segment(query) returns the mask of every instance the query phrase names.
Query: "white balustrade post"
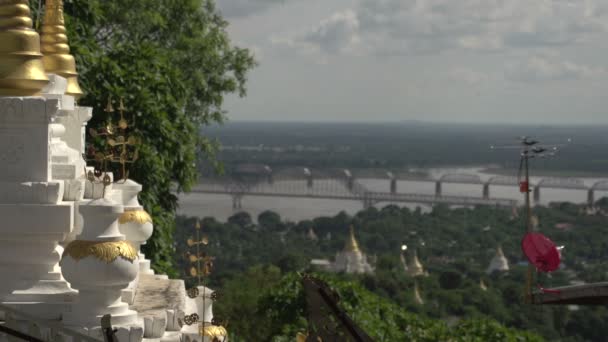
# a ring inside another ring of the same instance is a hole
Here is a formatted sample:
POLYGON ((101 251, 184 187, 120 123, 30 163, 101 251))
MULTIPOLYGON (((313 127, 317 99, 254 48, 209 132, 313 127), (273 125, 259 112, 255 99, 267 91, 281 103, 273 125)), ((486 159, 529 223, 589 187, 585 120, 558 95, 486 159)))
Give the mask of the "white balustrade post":
POLYGON ((143 337, 143 325, 135 311, 129 310, 128 305, 121 300, 121 293, 136 276, 138 269, 136 248, 119 232, 118 219, 124 212, 123 206, 108 199, 112 191, 112 184, 104 189, 102 183, 86 181, 85 199, 80 204, 79 209, 83 217, 84 226, 81 234, 66 246, 60 265, 64 276, 79 293, 70 311, 63 313, 63 323, 68 326, 83 327, 94 333, 99 330, 101 319, 105 314, 112 314, 112 326, 128 329, 130 333, 130 341, 141 341, 143 337), (92 195, 92 199, 86 199, 87 195, 92 195))

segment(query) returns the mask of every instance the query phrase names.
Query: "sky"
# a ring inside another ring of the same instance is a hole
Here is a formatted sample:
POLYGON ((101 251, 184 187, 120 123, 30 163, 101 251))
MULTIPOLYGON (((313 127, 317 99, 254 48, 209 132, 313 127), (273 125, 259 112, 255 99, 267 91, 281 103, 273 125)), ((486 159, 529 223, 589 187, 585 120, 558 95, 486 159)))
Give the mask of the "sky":
POLYGON ((608 124, 608 0, 216 0, 219 10, 230 23, 228 31, 234 45, 251 49, 260 65, 249 74, 247 97, 228 96, 225 102, 229 120, 386 122, 410 120, 485 123, 608 124))

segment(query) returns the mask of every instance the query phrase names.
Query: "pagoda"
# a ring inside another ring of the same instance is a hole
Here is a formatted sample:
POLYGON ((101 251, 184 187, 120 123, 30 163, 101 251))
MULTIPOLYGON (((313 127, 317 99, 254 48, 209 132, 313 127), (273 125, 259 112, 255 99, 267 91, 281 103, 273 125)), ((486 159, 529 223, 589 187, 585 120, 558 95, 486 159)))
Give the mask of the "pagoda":
POLYGON ((374 271, 373 267, 368 263, 367 257, 361 250, 358 242, 355 236, 354 227, 351 225, 349 229, 349 234, 346 240, 343 250, 337 253, 333 262, 327 259, 315 259, 311 260, 311 266, 318 268, 324 271, 340 273, 339 272, 364 274, 365 273, 373 273, 374 271))
POLYGON ((215 336, 201 333, 194 336, 184 330, 183 317, 211 309, 197 304, 202 298, 187 296, 183 280, 171 280, 162 275, 156 275, 139 249, 153 233, 152 219, 137 200, 142 185, 126 178, 115 181, 112 173, 88 167, 83 157, 86 151, 85 131, 87 123, 93 115, 92 108, 78 106, 77 101, 83 93, 79 85, 75 59, 71 54, 65 27, 62 0, 46 0, 44 16, 40 34, 34 30, 28 0, 0 0, 0 163, 0 277, 0 324, 3 328, 0 340, 5 340, 5 332, 20 333, 43 341, 99 341, 111 334, 114 342, 166 341, 173 342, 184 340, 211 341, 215 336))
POLYGON ((509 271, 509 264, 507 259, 504 254, 501 246, 498 246, 495 255, 492 259, 486 271, 487 274, 491 274, 494 272, 504 272, 509 271))
POLYGON ((428 272, 425 271, 423 266, 418 257, 417 254, 416 250, 414 250, 413 255, 407 267, 407 271, 408 275, 412 277, 427 276, 428 272))
POLYGON ((360 248, 354 232, 354 227, 351 225, 349 229, 349 233, 343 250, 337 253, 332 267, 334 272, 357 273, 373 273, 373 269, 367 260, 367 256, 362 252, 360 248))

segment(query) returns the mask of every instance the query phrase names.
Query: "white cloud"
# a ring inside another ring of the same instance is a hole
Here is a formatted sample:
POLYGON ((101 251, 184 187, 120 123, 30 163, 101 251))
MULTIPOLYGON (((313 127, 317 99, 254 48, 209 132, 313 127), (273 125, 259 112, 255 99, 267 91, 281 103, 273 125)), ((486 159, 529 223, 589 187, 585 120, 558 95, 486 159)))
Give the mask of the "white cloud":
POLYGON ((359 31, 359 22, 356 13, 352 10, 348 9, 334 14, 317 25, 293 37, 285 37, 281 38, 275 37, 270 38, 273 44, 283 45, 296 48, 306 53, 321 52, 331 54, 337 54, 350 52, 354 52, 357 48, 360 42, 359 31))
POLYGON ((257 13, 262 12, 274 5, 284 4, 287 0, 217 0, 216 2, 218 7, 223 15, 228 18, 243 17, 251 15, 257 13))
POLYGON ((465 68, 460 67, 450 70, 449 75, 452 80, 459 82, 463 82, 470 85, 477 85, 481 83, 489 81, 489 76, 485 73, 465 68))
POLYGON ((521 82, 540 82, 562 80, 568 80, 601 77, 607 72, 604 68, 595 67, 574 63, 570 61, 559 61, 556 57, 534 56, 525 61, 507 66, 505 73, 505 78, 512 81, 521 82))
POLYGON ((325 53, 345 52, 345 47, 351 47, 358 44, 367 47, 367 51, 387 55, 397 55, 415 53, 431 53, 448 49, 484 51, 570 45, 582 42, 594 33, 607 32, 608 6, 603 4, 602 0, 552 0, 361 0, 355 9, 336 13, 318 24, 303 35, 289 38, 295 43, 305 43, 325 53))

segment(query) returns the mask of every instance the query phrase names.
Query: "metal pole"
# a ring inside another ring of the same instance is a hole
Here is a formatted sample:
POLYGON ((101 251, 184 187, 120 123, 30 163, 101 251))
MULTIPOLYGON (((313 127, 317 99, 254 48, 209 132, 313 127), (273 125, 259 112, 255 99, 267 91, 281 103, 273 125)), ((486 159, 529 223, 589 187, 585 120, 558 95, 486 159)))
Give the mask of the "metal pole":
MULTIPOLYGON (((524 162, 526 189, 525 197, 526 215, 525 217, 526 221, 526 228, 527 234, 531 232, 533 228, 531 222, 532 215, 531 212, 530 189, 529 174, 529 150, 527 146, 524 149, 524 162)), ((525 302, 530 305, 532 301, 532 295, 531 290, 534 271, 534 266, 529 262, 527 273, 526 285, 525 298, 525 302)))

